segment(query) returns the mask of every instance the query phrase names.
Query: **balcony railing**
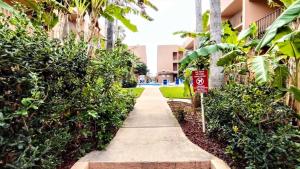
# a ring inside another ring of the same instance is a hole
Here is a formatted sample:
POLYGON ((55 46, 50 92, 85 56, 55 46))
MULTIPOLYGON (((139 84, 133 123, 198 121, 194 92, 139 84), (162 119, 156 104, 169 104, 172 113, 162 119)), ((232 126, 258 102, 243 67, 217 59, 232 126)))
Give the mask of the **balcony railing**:
POLYGON ((273 13, 271 13, 257 21, 256 22, 256 23, 258 27, 258 36, 259 38, 263 37, 265 33, 267 28, 281 15, 282 11, 282 9, 278 8, 280 9, 276 9, 273 13))

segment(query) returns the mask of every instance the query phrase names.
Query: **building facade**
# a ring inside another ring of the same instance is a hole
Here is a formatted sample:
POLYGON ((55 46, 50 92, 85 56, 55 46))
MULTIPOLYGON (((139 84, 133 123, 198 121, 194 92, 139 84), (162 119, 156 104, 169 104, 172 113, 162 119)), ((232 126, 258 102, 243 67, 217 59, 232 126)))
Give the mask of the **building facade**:
POLYGON ((183 57, 183 51, 179 50, 181 49, 181 46, 177 45, 159 45, 157 48, 157 82, 159 83, 163 83, 164 80, 168 80, 167 81, 172 83, 175 82, 178 77, 179 62, 183 57))
POLYGON ((134 46, 130 46, 128 47, 130 51, 138 57, 140 62, 145 63, 147 66, 147 57, 146 50, 146 46, 142 45, 138 45, 134 46))
POLYGON ((233 27, 234 28, 241 31, 242 30, 248 28, 251 23, 256 23, 258 27, 258 33, 261 34, 265 31, 267 27, 271 25, 274 20, 279 16, 281 12, 280 9, 271 7, 268 4, 268 0, 222 0, 221 3, 221 9, 222 19, 230 21, 233 27))

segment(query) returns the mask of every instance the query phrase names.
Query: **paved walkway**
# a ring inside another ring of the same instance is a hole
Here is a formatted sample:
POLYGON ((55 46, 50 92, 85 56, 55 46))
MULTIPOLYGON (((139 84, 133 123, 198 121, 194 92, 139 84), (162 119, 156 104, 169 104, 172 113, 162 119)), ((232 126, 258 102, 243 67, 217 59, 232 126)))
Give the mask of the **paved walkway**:
POLYGON ((173 115, 167 103, 167 100, 162 96, 157 87, 150 87, 145 89, 141 97, 138 99, 134 109, 126 120, 122 128, 118 131, 116 136, 109 145, 105 151, 95 151, 90 153, 81 159, 71 168, 74 169, 147 169, 160 169, 164 168, 169 169, 206 169, 211 168, 212 160, 223 163, 221 161, 192 143, 187 139, 177 121, 173 115))

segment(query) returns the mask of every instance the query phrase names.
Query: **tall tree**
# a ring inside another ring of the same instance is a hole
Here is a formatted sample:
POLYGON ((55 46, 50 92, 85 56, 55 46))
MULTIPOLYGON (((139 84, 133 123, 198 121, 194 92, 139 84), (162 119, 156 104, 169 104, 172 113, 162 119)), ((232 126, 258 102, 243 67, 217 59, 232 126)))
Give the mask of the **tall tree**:
MULTIPOLYGON (((202 0, 195 0, 196 14, 196 32, 201 32, 203 31, 202 26, 203 28, 202 21, 202 0)), ((198 49, 200 40, 200 37, 196 37, 196 49, 198 49)))
MULTIPOLYGON (((221 43, 221 37, 222 33, 221 29, 222 25, 221 20, 221 7, 220 0, 210 0, 210 10, 211 8, 210 17, 210 26, 211 40, 218 44, 219 43, 221 43)), ((221 52, 217 52, 217 53, 212 54, 211 58, 210 67, 210 74, 209 79, 210 87, 212 88, 216 88, 221 87, 224 81, 224 74, 222 73, 223 69, 222 67, 217 66, 217 62, 221 56, 221 52)))

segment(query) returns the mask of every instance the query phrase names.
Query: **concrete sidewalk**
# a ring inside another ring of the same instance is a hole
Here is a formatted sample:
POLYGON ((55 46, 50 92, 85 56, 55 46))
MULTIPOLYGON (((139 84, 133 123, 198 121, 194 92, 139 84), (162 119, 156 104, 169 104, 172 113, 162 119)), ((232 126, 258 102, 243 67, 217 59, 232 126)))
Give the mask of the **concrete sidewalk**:
POLYGON ((134 109, 126 120, 122 128, 118 131, 116 136, 109 145, 105 151, 95 151, 88 154, 77 162, 71 169, 156 169, 191 169, 228 168, 228 166, 222 161, 190 142, 186 137, 177 121, 173 115, 167 103, 166 99, 162 96, 157 87, 153 87, 151 88, 146 88, 140 98, 138 99, 134 109))

